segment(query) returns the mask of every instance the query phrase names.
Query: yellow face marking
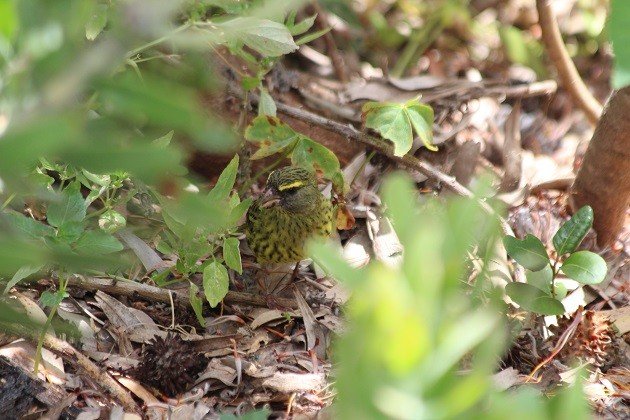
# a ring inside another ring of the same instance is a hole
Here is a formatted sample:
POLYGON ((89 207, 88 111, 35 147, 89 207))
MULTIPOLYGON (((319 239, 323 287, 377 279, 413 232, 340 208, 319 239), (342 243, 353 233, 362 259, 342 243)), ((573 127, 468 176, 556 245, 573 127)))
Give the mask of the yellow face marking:
POLYGON ((284 191, 289 189, 294 188, 300 187, 304 185, 304 182, 300 181, 296 181, 291 183, 283 185, 282 185, 278 187, 278 191, 284 191))

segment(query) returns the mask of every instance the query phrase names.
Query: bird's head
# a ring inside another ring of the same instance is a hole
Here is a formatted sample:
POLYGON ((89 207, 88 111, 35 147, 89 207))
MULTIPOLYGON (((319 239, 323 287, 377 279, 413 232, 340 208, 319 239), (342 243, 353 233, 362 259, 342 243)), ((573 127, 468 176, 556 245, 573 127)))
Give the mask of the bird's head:
POLYGON ((286 167, 273 171, 268 178, 263 195, 261 197, 261 206, 267 208, 279 205, 285 210, 294 213, 307 213, 316 209, 320 193, 317 187, 317 181, 314 175, 305 169, 294 167, 286 167))

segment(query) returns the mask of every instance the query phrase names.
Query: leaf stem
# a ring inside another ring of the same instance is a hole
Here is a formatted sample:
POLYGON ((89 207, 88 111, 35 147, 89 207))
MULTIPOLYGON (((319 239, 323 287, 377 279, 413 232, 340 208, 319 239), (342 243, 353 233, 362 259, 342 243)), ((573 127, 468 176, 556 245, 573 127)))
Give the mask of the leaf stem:
POLYGON ((134 49, 128 52, 126 55, 127 58, 131 58, 139 54, 143 51, 147 49, 160 44, 166 41, 176 34, 190 28, 192 26, 190 22, 186 22, 169 33, 163 36, 134 49))
MULTIPOLYGON (((37 343, 36 353, 34 363, 34 374, 37 375, 39 371, 39 366, 42 356, 41 354, 44 341, 53 319, 61 302, 60 301, 53 306, 40 333, 37 343)), ((66 291, 68 281, 65 276, 59 275, 59 288, 57 294, 64 296, 66 291)))

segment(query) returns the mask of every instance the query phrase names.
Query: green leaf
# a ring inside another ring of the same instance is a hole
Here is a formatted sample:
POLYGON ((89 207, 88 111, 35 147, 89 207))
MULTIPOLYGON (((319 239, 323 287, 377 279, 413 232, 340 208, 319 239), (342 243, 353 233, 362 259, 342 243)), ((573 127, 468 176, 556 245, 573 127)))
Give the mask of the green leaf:
POLYGON ((111 234, 117 231, 126 226, 126 220, 124 216, 118 212, 114 210, 108 210, 102 214, 99 218, 98 223, 99 227, 104 231, 111 234))
POLYGON ((238 170, 239 160, 238 155, 235 155, 228 165, 222 172, 214 187, 207 195, 209 202, 223 202, 228 200, 231 191, 234 186, 238 170))
POLYGON ((223 299, 227 295, 229 288, 229 278, 227 270, 222 264, 215 260, 206 266, 203 272, 203 284, 205 296, 212 308, 216 307, 223 299))
POLYGON ((251 142, 258 143, 259 148, 250 159, 255 160, 263 158, 280 152, 295 145, 303 136, 295 132, 292 128, 285 124, 278 118, 269 116, 257 116, 247 128, 244 135, 246 140, 251 142))
POLYGON ((175 131, 171 130, 163 136, 153 140, 153 144, 160 148, 165 148, 169 146, 173 137, 174 132, 175 131))
POLYGON ((292 25, 287 25, 291 34, 294 36, 302 34, 309 30, 313 25, 317 17, 317 13, 313 15, 308 17, 296 24, 292 25))
POLYGON ((45 266, 42 264, 37 264, 35 265, 27 265, 22 267, 14 274, 12 278, 7 284, 5 288, 3 293, 6 294, 13 287, 22 280, 36 273, 41 270, 45 266))
POLYGON ((63 191, 61 199, 50 204, 47 210, 47 220, 50 225, 58 227, 67 222, 80 222, 86 217, 86 206, 85 201, 79 190, 80 184, 76 182, 69 186, 63 191))
POLYGON ((567 221, 563 224, 553 237, 553 244, 556 251, 559 256, 574 252, 588 232, 593 223, 593 209, 589 206, 585 206, 580 209, 567 221))
POLYGON ((612 78, 612 84, 614 89, 619 89, 630 84, 630 51, 627 47, 630 43, 630 31, 628 31, 628 22, 630 22, 630 4, 625 0, 611 0, 610 11, 608 15, 608 25, 609 37, 612 44, 614 55, 614 62, 612 78))
POLYGON ((76 221, 71 221, 63 223, 58 229, 56 237, 64 242, 71 243, 75 241, 80 237, 83 232, 85 228, 83 221, 78 222, 76 221))
POLYGON ((107 15, 109 6, 106 4, 96 4, 95 9, 90 17, 90 20, 86 24, 85 30, 86 38, 92 42, 101 32, 107 24, 107 15))
POLYGON ((417 100, 411 100, 404 104, 383 102, 368 102, 362 107, 362 112, 366 127, 373 129, 379 133, 382 137, 393 142, 394 146, 394 154, 397 156, 403 156, 413 147, 413 136, 414 132, 423 142, 426 147, 430 150, 437 150, 437 148, 431 144, 432 136, 433 112, 429 106, 422 104, 417 100))
POLYGON ((242 275, 242 266, 240 250, 239 246, 240 244, 238 239, 234 237, 228 237, 224 239, 223 246, 223 257, 227 266, 242 275))
POLYGON ((43 223, 21 214, 14 212, 6 212, 0 215, 2 219, 7 221, 8 224, 16 230, 25 235, 31 239, 40 239, 46 236, 54 236, 55 232, 53 228, 43 223))
POLYGON ((60 290, 55 293, 48 291, 43 292, 40 297, 40 301, 43 307, 51 307, 49 308, 57 307, 61 303, 64 298, 69 296, 68 293, 63 292, 60 290))
POLYGON ((565 274, 570 278, 583 284, 597 284, 602 282, 605 278, 607 271, 607 266, 605 260, 598 255, 589 251, 580 251, 572 254, 566 259, 560 269, 565 274))
POLYGON ((335 175, 340 172, 340 164, 335 154, 330 150, 324 146, 308 138, 304 137, 295 146, 291 154, 291 160, 293 165, 309 169, 324 176, 327 179, 332 180, 335 175))
POLYGON ((526 270, 527 283, 536 287, 545 292, 549 294, 551 293, 551 282, 553 275, 552 269, 550 265, 546 264, 544 268, 538 271, 534 271, 526 270))
POLYGON ((529 311, 546 315, 562 315, 565 311, 564 306, 557 300, 552 298, 548 294, 536 287, 525 283, 512 282, 506 286, 506 294, 517 304, 523 309, 529 311))
POLYGON ((12 0, 5 0, 0 2, 0 36, 4 37, 8 40, 12 39, 17 30, 19 21, 17 8, 16 5, 17 2, 12 0))
POLYGON ((260 97, 258 107, 258 115, 266 115, 275 117, 277 109, 274 101, 270 94, 268 93, 267 89, 261 88, 260 93, 260 97))
POLYGON ((332 30, 332 27, 328 27, 305 35, 296 40, 295 43, 299 46, 310 42, 314 40, 319 38, 332 30))
POLYGON ((88 255, 99 255, 112 253, 120 251, 123 249, 123 245, 113 236, 101 230, 91 230, 84 233, 75 244, 74 247, 75 251, 81 254, 88 255))
POLYGON ((504 245, 509 255, 518 263, 524 267, 532 271, 538 271, 543 269, 545 265, 549 264, 549 259, 545 247, 539 239, 529 233, 524 240, 520 240, 511 236, 504 236, 503 241, 504 245))
POLYGON ((190 283, 189 294, 189 298, 191 306, 201 326, 205 328, 206 322, 203 316, 203 301, 198 295, 199 289, 197 285, 191 282, 190 283))
POLYGON ((288 29, 282 24, 270 20, 251 17, 238 17, 218 25, 220 29, 223 29, 228 34, 238 39, 250 48, 267 57, 278 57, 293 52, 298 48, 294 41, 288 29))
POLYGON ((245 214, 252 203, 253 202, 252 198, 247 198, 233 208, 232 209, 229 218, 229 222, 230 226, 236 226, 240 220, 245 214))

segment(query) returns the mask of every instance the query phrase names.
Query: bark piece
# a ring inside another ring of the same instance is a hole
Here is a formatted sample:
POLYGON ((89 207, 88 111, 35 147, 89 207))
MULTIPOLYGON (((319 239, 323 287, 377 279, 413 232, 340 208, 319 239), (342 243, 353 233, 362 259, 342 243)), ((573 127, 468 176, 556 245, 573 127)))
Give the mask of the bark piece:
POLYGON ((598 236, 598 244, 603 247, 613 243, 623 226, 630 201, 630 120, 628 116, 630 112, 630 87, 626 87, 614 93, 606 105, 601 118, 596 128, 572 188, 571 205, 574 211, 585 205, 590 205, 594 212, 594 228, 598 236))

